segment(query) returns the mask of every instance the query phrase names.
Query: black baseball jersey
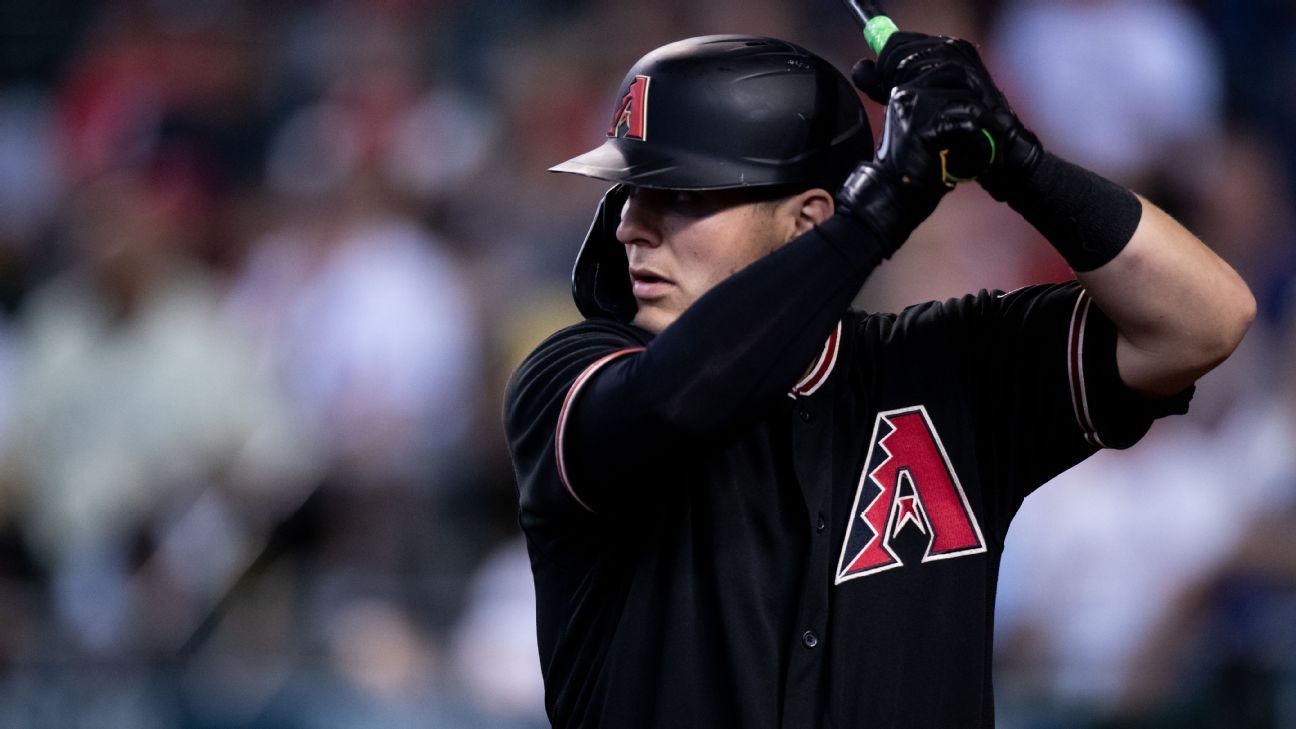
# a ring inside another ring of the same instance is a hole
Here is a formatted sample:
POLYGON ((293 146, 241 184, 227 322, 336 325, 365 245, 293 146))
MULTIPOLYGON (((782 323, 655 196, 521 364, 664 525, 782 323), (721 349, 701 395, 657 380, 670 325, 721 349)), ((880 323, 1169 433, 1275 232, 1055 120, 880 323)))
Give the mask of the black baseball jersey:
MULTIPOLYGON (((818 304, 811 324, 766 311, 785 328, 770 334, 763 318, 752 336, 700 327, 691 310, 659 336, 613 320, 589 320, 552 335, 518 368, 506 397, 506 424, 520 489, 520 520, 528 542, 537 593, 539 642, 549 716, 556 727, 992 727, 991 650, 995 585, 1007 524, 1029 491, 1102 447, 1126 447, 1142 436, 1155 416, 1186 409, 1187 396, 1155 404, 1127 392, 1116 373, 1114 328, 1077 282, 1070 282, 919 305, 896 315, 847 312, 843 303, 825 324, 818 304), (765 384, 770 352, 735 345, 755 337, 776 344, 803 335, 808 325, 816 342, 779 386, 765 384)), ((715 309, 736 292, 783 279, 773 272, 764 283, 745 282, 694 307, 715 309)), ((784 295, 814 297, 818 284, 784 295)))

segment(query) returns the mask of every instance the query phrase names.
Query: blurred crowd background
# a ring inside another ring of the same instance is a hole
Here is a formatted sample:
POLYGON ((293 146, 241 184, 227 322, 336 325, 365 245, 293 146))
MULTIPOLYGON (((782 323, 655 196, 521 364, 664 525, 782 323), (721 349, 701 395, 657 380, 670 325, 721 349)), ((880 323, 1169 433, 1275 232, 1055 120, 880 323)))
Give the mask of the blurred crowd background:
MULTIPOLYGON (((804 44, 847 70, 866 48, 838 0, 656 0, 639 3, 555 0, 3 0, 0 4, 0 727, 447 727, 545 727, 529 569, 516 523, 515 488, 499 422, 505 379, 540 338, 578 317, 567 293, 569 268, 603 186, 545 170, 602 139, 622 75, 643 52, 677 38, 719 32, 769 34, 804 44)), ((974 39, 1020 114, 1052 149, 1136 189, 1179 217, 1244 275, 1259 299, 1261 315, 1235 358, 1201 382, 1190 415, 1159 423, 1135 450, 1100 454, 1028 499, 1009 535, 998 608, 996 684, 1001 727, 1296 727, 1296 142, 1296 5, 1287 0, 894 0, 886 5, 901 27, 974 39)), ((1071 276, 1039 235, 973 185, 958 189, 862 291, 859 306, 890 311, 923 300, 1071 276)))

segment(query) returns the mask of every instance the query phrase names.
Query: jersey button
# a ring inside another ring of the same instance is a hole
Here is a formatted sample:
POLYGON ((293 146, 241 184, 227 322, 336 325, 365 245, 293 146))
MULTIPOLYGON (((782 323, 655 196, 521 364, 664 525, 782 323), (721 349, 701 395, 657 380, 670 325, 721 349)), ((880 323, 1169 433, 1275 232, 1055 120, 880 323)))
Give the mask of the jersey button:
POLYGON ((823 532, 826 527, 826 523, 822 512, 820 512, 817 517, 816 526, 816 531, 823 532))
POLYGON ((815 416, 810 410, 804 408, 800 408, 798 412, 800 419, 804 422, 809 423, 813 421, 815 416))
POLYGON ((811 649, 815 648, 818 644, 819 640, 817 635, 812 630, 808 630, 803 633, 802 639, 803 645, 811 649))

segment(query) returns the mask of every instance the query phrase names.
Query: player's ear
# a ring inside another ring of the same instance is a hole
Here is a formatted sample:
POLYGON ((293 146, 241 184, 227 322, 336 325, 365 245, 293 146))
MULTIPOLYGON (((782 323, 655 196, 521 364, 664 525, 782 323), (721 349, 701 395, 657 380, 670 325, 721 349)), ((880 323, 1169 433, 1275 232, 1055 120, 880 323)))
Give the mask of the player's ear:
POLYGON ((792 197, 790 211, 795 217, 793 238, 807 232, 825 221, 834 214, 835 206, 833 196, 822 188, 811 188, 792 197))

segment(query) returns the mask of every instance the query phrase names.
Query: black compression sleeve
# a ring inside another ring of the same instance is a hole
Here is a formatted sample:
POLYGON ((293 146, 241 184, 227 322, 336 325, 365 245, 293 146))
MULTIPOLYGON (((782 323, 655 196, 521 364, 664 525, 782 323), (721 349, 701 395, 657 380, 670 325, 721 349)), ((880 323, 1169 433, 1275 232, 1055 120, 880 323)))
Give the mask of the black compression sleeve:
POLYGON ((612 496, 600 493, 599 483, 622 484, 654 473, 674 449, 688 448, 722 435, 730 428, 757 416, 786 393, 822 349, 826 339, 866 279, 886 255, 876 233, 853 217, 839 215, 733 275, 702 297, 637 355, 612 361, 587 384, 573 405, 566 440, 579 446, 567 451, 573 486, 597 506, 612 496))
POLYGON ((1142 204, 1132 192, 1090 171, 1045 152, 1027 180, 1007 191, 1006 201, 1049 240, 1076 272, 1085 272, 1098 268, 1118 255, 1131 238, 1141 218, 1142 204))

